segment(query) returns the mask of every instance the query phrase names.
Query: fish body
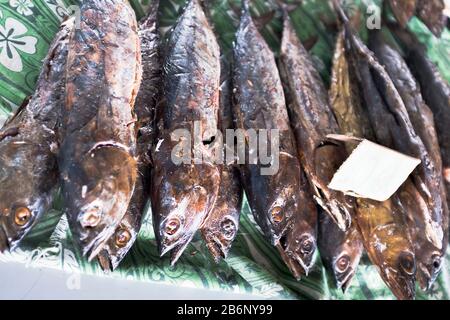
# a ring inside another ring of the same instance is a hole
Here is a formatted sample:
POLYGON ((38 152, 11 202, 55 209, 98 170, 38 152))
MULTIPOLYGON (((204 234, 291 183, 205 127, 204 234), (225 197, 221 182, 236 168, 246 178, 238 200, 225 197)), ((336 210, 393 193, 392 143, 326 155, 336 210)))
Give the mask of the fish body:
POLYGON ((314 188, 315 198, 319 205, 329 214, 343 231, 350 226, 354 204, 351 198, 341 193, 329 189, 328 184, 336 171, 346 158, 346 152, 340 147, 325 141, 328 134, 334 134, 339 132, 338 124, 329 105, 326 91, 318 73, 314 68, 311 60, 307 52, 300 42, 287 15, 284 22, 280 60, 280 69, 288 99, 288 108, 296 140, 300 161, 308 179, 314 188))
MULTIPOLYGON (((291 222, 291 218, 301 207, 300 190, 300 164, 297 158, 295 140, 289 124, 285 98, 274 55, 258 31, 250 14, 247 1, 243 1, 244 8, 236 35, 235 44, 233 50, 234 59, 233 82, 233 113, 236 123, 236 128, 246 131, 245 145, 247 154, 253 154, 255 150, 250 140, 250 130, 254 130, 259 134, 263 130, 278 130, 279 136, 279 170, 267 175, 262 174, 261 153, 253 164, 248 161, 240 167, 245 191, 255 219, 261 228, 265 236, 273 245, 277 245, 281 237, 284 236, 291 222)), ((268 141, 272 141, 275 137, 270 136, 268 141)))
MULTIPOLYGON (((448 243, 448 210, 442 174, 442 160, 432 111, 424 102, 418 85, 407 65, 399 53, 386 44, 378 32, 371 32, 370 37, 370 47, 374 52, 379 60, 383 64, 392 80, 403 102, 412 126, 425 148, 421 148, 421 154, 416 154, 422 161, 418 178, 414 176, 419 194, 424 201, 422 210, 416 210, 408 211, 410 225, 416 250, 416 258, 418 262, 417 276, 422 289, 429 289, 441 270, 448 243)), ((405 191, 405 195, 413 193, 405 191)))
MULTIPOLYGON (((415 280, 417 265, 414 247, 412 243, 410 229, 406 228, 409 211, 418 210, 418 203, 422 201, 421 197, 413 197, 413 203, 401 192, 406 189, 417 190, 411 180, 407 180, 404 185, 391 200, 373 207, 374 203, 367 201, 358 203, 358 226, 363 236, 366 249, 372 261, 379 266, 380 275, 398 299, 413 299, 415 295, 415 280), (386 251, 388 244, 391 249, 386 251)), ((405 141, 411 141, 415 142, 417 138, 410 131, 406 133, 402 130, 395 117, 395 113, 391 112, 376 85, 372 72, 380 74, 391 89, 390 94, 398 99, 398 95, 393 84, 384 69, 374 57, 373 53, 365 46, 352 30, 346 27, 346 39, 349 44, 349 50, 363 98, 364 104, 367 110, 377 142, 391 148, 396 148, 396 137, 404 137, 405 141)), ((405 124, 410 130, 412 125, 405 124)))
MULTIPOLYGON (((377 266, 381 277, 396 296, 400 299, 410 299, 414 298, 415 280, 415 262, 414 249, 411 243, 406 223, 406 217, 404 212, 398 209, 393 202, 398 196, 394 195, 391 199, 381 202, 361 198, 357 199, 356 224, 361 235, 361 239, 372 263, 377 266)), ((375 135, 372 129, 366 109, 362 109, 361 102, 364 101, 366 105, 376 106, 381 100, 377 92, 366 75, 365 82, 361 85, 361 89, 365 89, 366 96, 370 97, 374 100, 363 99, 365 95, 359 93, 358 80, 350 53, 345 50, 345 31, 338 35, 333 71, 332 85, 330 91, 331 104, 341 126, 347 132, 353 134, 360 138, 375 139, 375 135), (346 97, 341 95, 353 95, 346 97)), ((354 145, 348 146, 350 152, 354 149, 354 145)))
POLYGON ((239 220, 243 196, 243 190, 240 183, 239 174, 236 168, 231 167, 224 165, 220 171, 220 185, 218 190, 219 194, 213 208, 201 228, 203 238, 209 251, 217 262, 222 258, 226 258, 234 240, 236 238, 239 226, 239 220))
POLYGON ((173 30, 168 42, 163 70, 165 105, 157 119, 158 123, 158 141, 153 151, 152 159, 154 163, 152 197, 153 220, 156 237, 161 256, 172 249, 171 264, 175 263, 191 240, 195 233, 199 229, 214 206, 217 198, 220 181, 220 170, 213 160, 209 143, 216 137, 218 126, 219 94, 221 69, 220 64, 220 51, 218 43, 198 0, 190 0, 173 30), (180 159, 188 155, 187 162, 175 164, 170 157, 175 155, 180 159), (204 159, 199 163, 192 161, 193 152, 204 159), (181 139, 176 133, 182 132, 188 135, 181 139), (180 144, 188 147, 180 149, 180 144))
POLYGON ((314 264, 315 254, 317 250, 318 226, 318 215, 316 203, 313 199, 313 192, 310 184, 303 171, 301 173, 301 187, 300 194, 301 204, 298 209, 291 218, 292 222, 286 233, 286 235, 282 238, 278 247, 282 258, 290 269, 292 274, 298 279, 303 275, 308 275, 314 264))
POLYGON ((68 50, 68 41, 70 33, 74 25, 74 19, 69 19, 63 23, 51 45, 38 80, 36 90, 30 100, 25 103, 14 117, 10 119, 0 131, 0 252, 17 247, 22 239, 39 220, 50 208, 58 179, 58 172, 56 156, 59 148, 58 130, 60 114, 64 104, 64 88, 65 80, 64 76, 68 50))
POLYGON ((127 210, 134 188, 137 176, 135 118, 133 109, 141 78, 141 56, 136 17, 128 2, 123 0, 86 0, 81 3, 79 25, 72 34, 69 45, 66 79, 66 101, 63 116, 63 140, 58 159, 62 184, 62 192, 69 224, 74 238, 84 255, 88 255, 90 260, 97 256, 108 239, 112 236, 127 210))
POLYGON ((155 136, 155 124, 156 109, 159 98, 162 66, 159 53, 160 39, 158 29, 158 16, 159 0, 154 0, 151 5, 149 13, 139 23, 139 36, 141 45, 142 65, 142 82, 137 96, 134 110, 137 118, 136 126, 137 132, 137 175, 133 193, 127 210, 119 225, 112 236, 104 246, 98 257, 99 263, 103 270, 112 271, 117 268, 133 245, 141 228, 144 213, 147 201, 150 194, 150 178, 151 162, 150 155, 155 136))
MULTIPOLYGON (((201 228, 202 235, 208 249, 217 263, 222 258, 226 258, 239 229, 239 221, 243 197, 243 188, 240 181, 239 171, 234 164, 230 164, 226 163, 219 165, 220 175, 220 180, 219 193, 214 207, 211 211, 201 228)), ((219 126, 223 135, 225 135, 227 129, 233 129, 233 119, 231 107, 231 71, 230 65, 224 58, 222 61, 222 82, 220 94, 219 126)), ((222 149, 224 160, 226 157, 226 149, 232 147, 225 144, 222 149)))
POLYGON ((444 80, 434 64, 426 57, 425 49, 415 44, 409 44, 408 49, 407 62, 416 79, 419 82, 422 95, 427 105, 429 106, 433 113, 435 125, 440 147, 443 171, 444 182, 446 187, 447 201, 447 207, 450 207, 450 130, 447 129, 450 127, 450 87, 446 80, 444 80))

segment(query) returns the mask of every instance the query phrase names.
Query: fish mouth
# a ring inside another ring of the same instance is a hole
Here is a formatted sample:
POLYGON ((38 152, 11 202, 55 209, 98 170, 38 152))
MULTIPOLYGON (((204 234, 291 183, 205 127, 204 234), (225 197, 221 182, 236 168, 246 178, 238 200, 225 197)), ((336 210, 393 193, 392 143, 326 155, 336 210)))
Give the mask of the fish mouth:
POLYGON ((175 266, 175 265, 191 241, 194 235, 194 233, 193 232, 186 241, 183 241, 177 245, 173 248, 171 253, 170 264, 172 267, 175 266))
POLYGON ((207 244, 207 247, 211 255, 213 256, 215 263, 219 263, 221 259, 226 259, 229 250, 229 246, 225 244, 219 239, 216 236, 212 235, 206 240, 207 244))
POLYGON ((115 230, 114 226, 110 227, 106 227, 100 232, 96 235, 94 239, 86 243, 83 240, 81 246, 83 256, 87 256, 89 262, 90 262, 99 255, 113 234, 115 230))
POLYGON ((423 291, 425 292, 430 290, 436 279, 439 273, 440 272, 435 272, 433 276, 431 274, 427 267, 421 264, 420 264, 417 270, 416 278, 417 278, 419 284, 419 288, 423 291))
POLYGON ((298 262, 298 259, 294 259, 287 254, 281 244, 277 244, 276 247, 282 259, 291 272, 291 273, 297 281, 301 280, 301 279, 303 275, 307 275, 307 271, 303 268, 301 263, 298 262))
POLYGON ((10 246, 6 233, 1 225, 0 226, 0 253, 4 253, 5 252, 10 251, 10 246))
POLYGON ((402 300, 414 300, 416 295, 415 290, 415 276, 407 276, 407 277, 400 275, 394 276, 396 277, 390 276, 382 275, 385 282, 397 299, 402 300))
POLYGON ((174 266, 192 239, 194 235, 194 233, 189 234, 191 235, 186 235, 186 234, 177 240, 170 243, 171 244, 165 244, 163 240, 158 246, 160 254, 160 257, 162 257, 171 251, 171 255, 170 262, 171 266, 174 266))
POLYGON ((314 254, 311 255, 306 257, 308 259, 305 259, 301 256, 299 254, 295 254, 294 257, 296 260, 301 266, 304 271, 306 276, 308 276, 309 273, 312 268, 313 264, 313 260, 314 254))
POLYGON ((352 268, 350 268, 347 272, 343 273, 339 273, 335 272, 335 276, 336 286, 339 290, 340 288, 344 294, 345 294, 348 288, 349 288, 354 277, 356 272, 356 270, 352 268))

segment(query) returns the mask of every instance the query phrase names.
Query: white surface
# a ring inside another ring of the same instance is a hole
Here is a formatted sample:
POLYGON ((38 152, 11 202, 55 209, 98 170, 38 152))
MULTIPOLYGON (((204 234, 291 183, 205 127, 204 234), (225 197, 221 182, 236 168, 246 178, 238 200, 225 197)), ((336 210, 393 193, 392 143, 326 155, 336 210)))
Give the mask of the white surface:
POLYGON ((22 264, 16 263, 0 263, 0 300, 3 299, 159 299, 163 300, 170 299, 176 300, 195 299, 234 299, 238 300, 243 299, 257 299, 257 297, 249 295, 233 294, 208 290, 184 288, 159 284, 141 282, 128 280, 105 278, 83 275, 72 275, 56 270, 49 269, 27 268, 22 264))

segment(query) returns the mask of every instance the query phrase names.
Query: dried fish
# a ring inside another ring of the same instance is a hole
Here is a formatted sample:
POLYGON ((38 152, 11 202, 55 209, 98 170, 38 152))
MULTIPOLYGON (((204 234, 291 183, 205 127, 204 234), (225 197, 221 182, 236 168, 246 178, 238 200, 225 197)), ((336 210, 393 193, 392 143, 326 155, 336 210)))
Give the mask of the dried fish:
POLYGON ((316 204, 313 198, 313 191, 303 171, 301 172, 301 187, 300 194, 301 204, 292 217, 292 222, 290 228, 286 231, 286 235, 282 238, 278 247, 282 257, 286 264, 290 269, 292 274, 299 280, 303 274, 307 276, 314 264, 314 259, 317 247, 318 227, 318 216, 316 204))
POLYGON ((328 184, 336 171, 346 158, 345 150, 336 145, 326 141, 326 135, 339 133, 339 127, 328 102, 327 93, 318 73, 314 68, 311 59, 298 38, 289 17, 285 14, 280 61, 281 73, 288 99, 288 108, 296 140, 301 163, 309 180, 314 188, 316 201, 327 211, 342 230, 346 230, 350 226, 354 203, 351 198, 341 193, 329 189, 328 184))
POLYGON ((448 235, 448 210, 442 175, 442 163, 437 135, 432 112, 424 102, 417 83, 400 54, 385 43, 379 32, 371 31, 370 36, 370 47, 385 68, 387 73, 391 78, 407 112, 407 116, 411 122, 410 129, 415 130, 424 147, 420 146, 420 153, 409 149, 410 154, 415 152, 415 156, 422 158, 421 172, 416 174, 420 177, 413 176, 418 193, 424 201, 424 210, 409 211, 410 217, 410 224, 416 249, 415 253, 418 264, 417 278, 422 289, 429 289, 442 268, 442 260, 446 252, 448 235))
POLYGON ((133 192, 137 174, 136 154, 135 119, 133 113, 135 98, 139 88, 141 77, 141 57, 136 18, 128 2, 123 0, 86 0, 81 3, 79 25, 72 34, 69 45, 66 86, 66 102, 63 120, 63 141, 58 160, 62 183, 62 191, 69 223, 73 235, 84 255, 88 255, 90 260, 97 256, 105 244, 115 231, 127 210, 133 192))
POLYGON ((29 101, 24 104, 14 117, 10 119, 0 131, 0 252, 7 250, 14 250, 23 238, 30 230, 49 209, 52 202, 58 179, 56 155, 59 147, 58 132, 59 119, 64 99, 64 74, 67 57, 69 35, 74 25, 74 20, 70 19, 64 22, 51 45, 38 80, 36 91, 29 101))
MULTIPOLYGON (((222 258, 226 258, 227 255, 237 234, 243 197, 243 189, 240 180, 238 168, 231 164, 223 163, 220 167, 220 179, 219 194, 214 207, 205 221, 201 229, 202 235, 207 247, 217 263, 222 258)), ((220 93, 220 100, 219 121, 222 134, 228 129, 233 129, 233 119, 231 107, 231 69, 230 64, 223 57, 222 62, 222 83, 220 93)), ((225 144, 222 150, 224 160, 226 149, 234 147, 225 144)))
POLYGON ((134 110, 137 117, 137 140, 138 172, 132 198, 125 214, 115 232, 104 246, 98 257, 99 263, 104 271, 113 271, 119 265, 133 245, 141 228, 146 205, 150 192, 150 176, 151 164, 150 153, 155 137, 155 120, 156 108, 159 98, 162 66, 159 53, 160 40, 158 28, 158 16, 159 0, 153 0, 148 15, 139 22, 139 36, 141 44, 142 62, 142 82, 137 96, 134 110))
POLYGON ((412 34, 405 30, 401 30, 397 28, 393 28, 396 35, 402 40, 405 45, 407 53, 407 63, 420 85, 422 96, 426 103, 432 110, 440 147, 443 170, 444 181, 446 185, 447 193, 447 206, 450 207, 450 130, 448 130, 450 123, 450 87, 446 80, 441 75, 432 61, 429 60, 426 54, 426 48, 422 46, 412 34))
POLYGON ((172 250, 171 264, 175 264, 214 206, 217 198, 220 181, 219 167, 213 161, 213 156, 209 144, 217 134, 219 102, 220 76, 220 51, 217 41, 198 0, 191 0, 171 33, 164 65, 164 93, 166 101, 159 118, 159 140, 153 152, 154 171, 153 177, 152 203, 154 228, 161 256, 172 250), (189 153, 200 154, 204 160, 200 163, 196 163, 188 156, 188 163, 175 164, 171 157, 175 154, 179 160, 187 156, 179 144, 187 147, 189 153), (180 142, 177 133, 180 128, 190 135, 180 142), (194 129, 199 121, 201 124, 198 130, 194 129), (200 137, 201 142, 196 144, 195 140, 200 137))
MULTIPOLYGON (((356 221, 361 235, 364 246, 372 263, 376 265, 382 278, 398 299, 412 299, 415 295, 415 262, 414 251, 406 225, 406 218, 405 213, 398 209, 393 202, 398 201, 395 194, 390 200, 379 202, 366 199, 357 199, 356 221)), ((361 103, 364 96, 366 105, 377 106, 373 104, 382 101, 368 74, 363 72, 368 70, 366 64, 361 70, 360 77, 365 78, 361 82, 361 87, 367 95, 359 94, 355 67, 352 63, 351 54, 345 51, 345 31, 338 35, 333 73, 333 79, 330 96, 332 107, 343 128, 361 138, 375 139, 369 119, 365 109, 362 109, 361 103), (353 95, 353 97, 343 97, 347 94, 353 95), (374 100, 367 99, 368 96, 374 100)), ((349 145, 349 151, 353 151, 354 145, 349 145)))
MULTIPOLYGON (((246 130, 246 154, 250 154, 256 151, 250 145, 249 130, 257 130, 261 135, 261 130, 267 130, 276 129, 279 134, 279 170, 268 175, 262 174, 261 170, 264 166, 261 162, 261 149, 255 162, 241 165, 242 180, 247 197, 255 219, 261 228, 265 236, 273 245, 277 245, 280 239, 289 227, 292 217, 299 209, 301 205, 300 192, 300 165, 297 157, 294 137, 290 127, 283 90, 273 53, 268 46, 257 29, 250 14, 248 1, 243 0, 243 10, 233 50, 234 58, 233 89, 233 113, 236 120, 236 128, 246 130)), ((270 134, 269 141, 277 138, 270 134)))

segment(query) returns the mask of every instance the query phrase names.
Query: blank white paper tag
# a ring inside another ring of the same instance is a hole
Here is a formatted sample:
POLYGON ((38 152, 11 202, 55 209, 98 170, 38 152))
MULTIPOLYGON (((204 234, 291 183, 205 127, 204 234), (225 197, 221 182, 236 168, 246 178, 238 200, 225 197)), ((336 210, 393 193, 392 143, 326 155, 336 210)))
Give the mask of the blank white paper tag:
POLYGON ((367 198, 379 201, 385 201, 393 195, 408 177, 421 161, 393 150, 364 139, 356 148, 335 174, 329 185, 330 189, 337 190, 356 197, 367 198))

